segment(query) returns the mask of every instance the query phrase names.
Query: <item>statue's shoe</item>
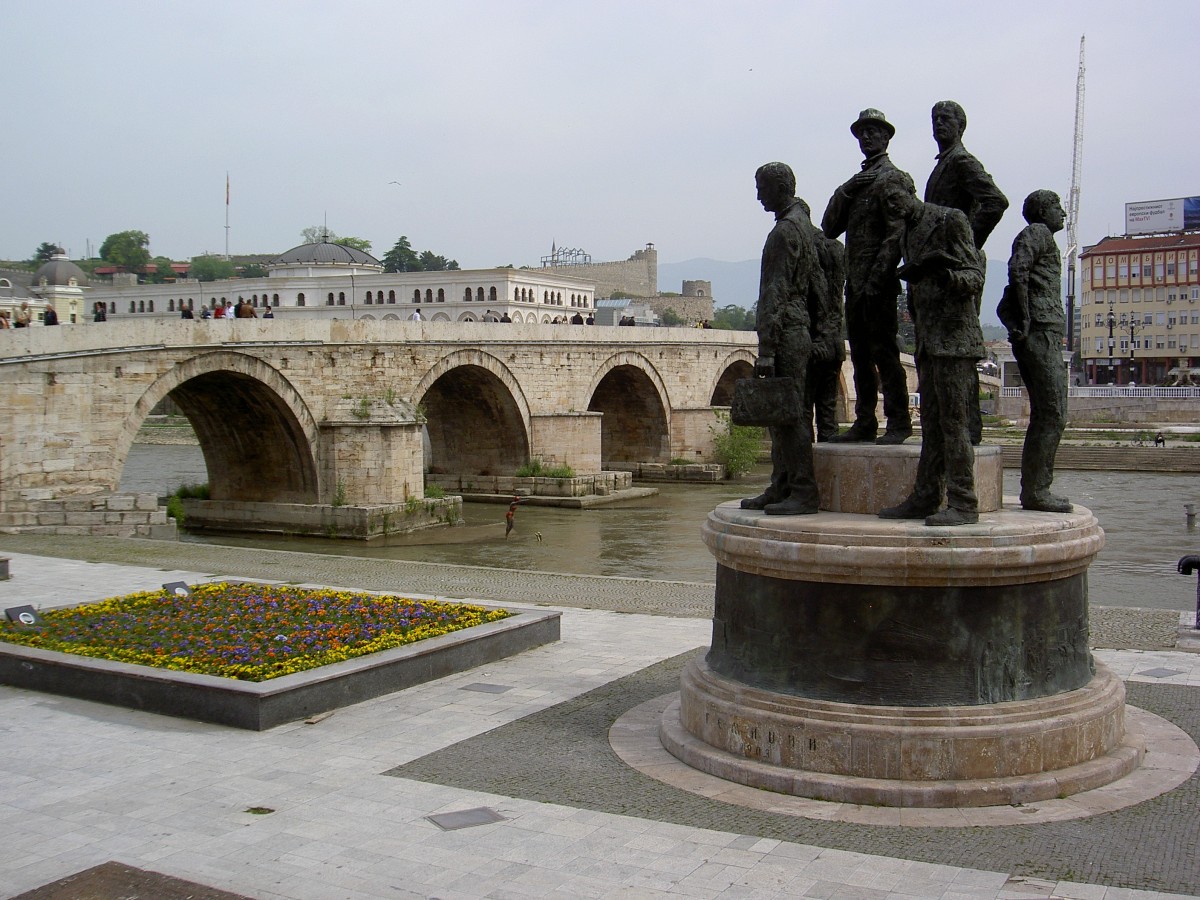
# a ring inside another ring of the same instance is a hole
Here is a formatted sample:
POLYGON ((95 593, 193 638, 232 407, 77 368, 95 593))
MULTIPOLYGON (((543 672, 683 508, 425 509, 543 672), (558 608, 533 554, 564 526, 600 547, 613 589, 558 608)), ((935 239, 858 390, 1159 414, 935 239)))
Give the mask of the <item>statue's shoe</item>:
POLYGON ((908 438, 912 436, 913 431, 910 425, 907 429, 899 428, 888 428, 883 435, 879 436, 875 442, 878 445, 896 445, 901 444, 908 438))
POLYGON ((1022 498, 1021 502, 1022 508, 1026 510, 1059 513, 1070 513, 1073 509, 1072 503, 1065 498, 1049 494, 1042 494, 1027 498, 1022 498))
POLYGON ((819 508, 814 504, 807 504, 789 497, 789 498, 779 502, 768 504, 765 508, 766 515, 810 515, 819 513, 819 508))
POLYGON ((896 506, 885 508, 878 512, 878 517, 888 519, 924 519, 933 515, 937 512, 937 505, 932 505, 916 502, 910 498, 896 506))
POLYGON ((977 511, 968 511, 948 507, 924 519, 927 526, 956 526, 977 523, 979 518, 977 511))
POLYGON ((830 437, 830 442, 839 443, 870 443, 876 441, 877 427, 863 425, 859 423, 855 423, 846 431, 830 437))

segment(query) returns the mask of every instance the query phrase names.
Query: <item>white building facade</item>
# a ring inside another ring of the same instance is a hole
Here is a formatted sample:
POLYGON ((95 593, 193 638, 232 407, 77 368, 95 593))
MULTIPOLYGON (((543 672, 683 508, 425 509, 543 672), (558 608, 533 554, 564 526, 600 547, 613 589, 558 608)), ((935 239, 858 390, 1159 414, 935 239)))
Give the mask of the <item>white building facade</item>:
POLYGON ((248 303, 259 317, 270 306, 272 315, 391 320, 414 319, 451 322, 498 321, 507 315, 513 323, 549 323, 569 320, 578 309, 585 317, 595 306, 595 283, 552 271, 503 268, 495 269, 384 273, 380 262, 368 254, 335 244, 303 244, 270 262, 267 278, 241 278, 206 282, 183 280, 167 284, 93 285, 88 294, 88 303, 105 302, 109 319, 180 316, 185 307, 199 318, 202 309, 248 303))

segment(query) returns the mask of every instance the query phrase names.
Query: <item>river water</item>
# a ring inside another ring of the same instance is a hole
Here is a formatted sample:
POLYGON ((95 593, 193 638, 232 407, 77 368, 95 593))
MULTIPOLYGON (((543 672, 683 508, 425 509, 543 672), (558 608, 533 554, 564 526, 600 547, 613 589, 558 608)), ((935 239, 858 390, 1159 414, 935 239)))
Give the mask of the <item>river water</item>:
MULTIPOLYGON (((504 505, 464 503, 465 526, 430 530, 365 542, 259 535, 183 535, 184 540, 223 545, 247 546, 330 554, 569 573, 686 581, 713 582, 716 564, 700 539, 700 526, 711 509, 725 500, 758 494, 766 483, 767 471, 762 468, 740 482, 711 485, 661 484, 659 495, 585 511, 536 506, 519 507, 510 539, 504 538, 504 505)), ((1102 605, 1194 610, 1197 579, 1176 574, 1176 563, 1183 554, 1200 553, 1200 532, 1187 532, 1183 503, 1200 503, 1200 480, 1194 475, 1062 471, 1056 474, 1055 491, 1094 511, 1106 533, 1106 546, 1089 570, 1091 601, 1102 605)), ((207 471, 199 446, 135 444, 127 461, 121 488, 168 494, 181 484, 207 482, 207 471)), ((1019 493, 1019 472, 1005 470, 1005 495, 1019 493)))

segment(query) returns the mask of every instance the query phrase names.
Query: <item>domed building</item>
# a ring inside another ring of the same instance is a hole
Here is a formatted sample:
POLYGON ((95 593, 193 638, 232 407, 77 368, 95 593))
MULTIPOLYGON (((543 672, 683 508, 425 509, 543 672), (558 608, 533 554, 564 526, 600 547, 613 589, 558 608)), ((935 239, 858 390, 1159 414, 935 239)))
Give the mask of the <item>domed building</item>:
POLYGON ((323 242, 302 244, 287 251, 267 263, 268 277, 316 277, 328 275, 372 275, 382 273, 384 268, 381 262, 366 252, 340 244, 323 241, 323 242))
POLYGON ((42 320, 47 307, 54 308, 60 322, 69 323, 82 321, 83 316, 91 312, 84 307, 83 290, 89 287, 88 277, 79 266, 69 260, 62 248, 56 248, 56 253, 35 272, 29 290, 34 299, 31 305, 36 320, 42 320))

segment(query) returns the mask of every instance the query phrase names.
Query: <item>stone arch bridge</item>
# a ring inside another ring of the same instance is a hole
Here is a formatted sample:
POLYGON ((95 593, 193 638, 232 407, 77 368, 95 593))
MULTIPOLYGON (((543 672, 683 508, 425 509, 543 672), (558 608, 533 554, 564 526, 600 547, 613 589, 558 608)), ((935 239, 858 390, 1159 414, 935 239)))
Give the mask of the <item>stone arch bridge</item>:
POLYGON ((129 531, 146 499, 114 496, 127 456, 144 419, 159 402, 170 397, 193 424, 207 464, 211 500, 247 503, 362 506, 399 503, 422 497, 425 472, 509 475, 530 459, 594 474, 630 463, 707 458, 715 407, 728 406, 734 381, 751 373, 757 343, 753 333, 690 329, 287 319, 271 320, 166 320, 10 330, 0 341, 0 526, 129 531))

